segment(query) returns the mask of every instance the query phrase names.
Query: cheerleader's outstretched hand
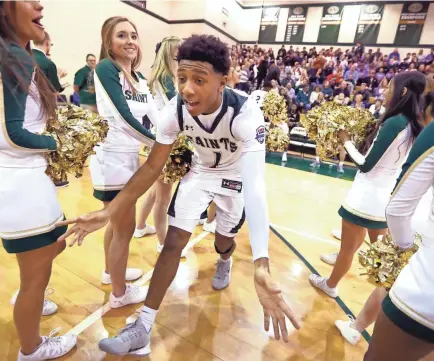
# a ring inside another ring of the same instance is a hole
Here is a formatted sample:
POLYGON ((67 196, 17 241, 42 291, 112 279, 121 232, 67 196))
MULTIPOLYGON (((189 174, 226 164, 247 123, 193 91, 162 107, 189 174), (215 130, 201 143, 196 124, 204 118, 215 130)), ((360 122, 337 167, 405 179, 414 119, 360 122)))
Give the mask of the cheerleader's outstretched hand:
POLYGON ((85 237, 89 234, 98 230, 104 227, 108 222, 110 218, 109 212, 105 209, 101 210, 92 212, 80 217, 63 221, 56 224, 56 227, 59 227, 69 225, 74 225, 68 229, 66 233, 59 237, 57 241, 60 242, 65 241, 68 237, 73 235, 72 241, 70 241, 69 246, 72 247, 76 243, 81 246, 85 237))
POLYGON ((343 144, 347 141, 350 141, 351 139, 347 131, 346 130, 343 130, 339 131, 338 135, 340 139, 343 144))

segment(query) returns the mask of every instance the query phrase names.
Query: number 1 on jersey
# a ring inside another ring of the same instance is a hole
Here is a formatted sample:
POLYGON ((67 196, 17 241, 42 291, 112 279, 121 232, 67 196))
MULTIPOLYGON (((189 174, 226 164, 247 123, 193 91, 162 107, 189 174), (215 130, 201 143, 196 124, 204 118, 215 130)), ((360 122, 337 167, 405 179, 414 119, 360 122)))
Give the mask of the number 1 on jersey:
POLYGON ((222 156, 221 152, 214 152, 215 157, 215 161, 214 165, 209 168, 217 168, 220 162, 222 156))

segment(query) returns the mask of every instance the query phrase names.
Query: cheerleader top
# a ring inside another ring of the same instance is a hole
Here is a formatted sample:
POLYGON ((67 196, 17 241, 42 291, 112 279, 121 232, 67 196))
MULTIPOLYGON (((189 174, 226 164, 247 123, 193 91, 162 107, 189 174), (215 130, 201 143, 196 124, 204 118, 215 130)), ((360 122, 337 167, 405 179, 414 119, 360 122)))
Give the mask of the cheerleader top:
POLYGON ((169 103, 172 98, 176 96, 177 92, 175 86, 173 78, 169 75, 165 75, 159 79, 154 82, 153 90, 155 103, 159 111, 160 111, 169 103))
POLYGON ((10 56, 16 59, 17 63, 13 68, 23 82, 24 89, 17 85, 16 80, 9 74, 0 68, 0 161, 0 167, 29 168, 44 167, 48 164, 44 153, 55 150, 57 146, 56 141, 50 136, 40 135, 45 129, 47 119, 41 110, 40 94, 34 80, 35 68, 32 56, 22 47, 13 43, 9 43, 8 48, 10 56))
POLYGON ((408 119, 402 114, 400 114, 389 118, 381 125, 377 135, 367 153, 366 156, 362 155, 351 141, 345 142, 344 146, 350 157, 359 169, 356 179, 372 182, 381 187, 386 187, 391 183, 391 191, 401 168, 406 158, 411 146, 411 131, 408 119))
MULTIPOLYGON (((386 209, 386 217, 390 233, 397 246, 404 249, 409 248, 413 242, 413 234, 411 224, 412 217, 421 198, 434 184, 434 125, 432 121, 421 133, 417 138, 402 169, 390 202, 386 209)), ((419 249, 399 275, 390 292, 390 297, 392 301, 400 310, 419 323, 434 330, 434 274, 431 269, 434 262, 434 200, 432 200, 427 222, 421 232, 422 243, 419 249)))
POLYGON ((155 124, 158 118, 159 113, 146 81, 140 73, 133 72, 131 76, 127 78, 119 65, 106 58, 101 61, 96 67, 94 76, 95 88, 98 112, 108 122, 109 128, 106 140, 100 145, 102 150, 116 152, 138 152, 140 147, 141 143, 151 146, 154 144, 155 138, 153 134, 143 126, 143 120, 146 119, 155 124))

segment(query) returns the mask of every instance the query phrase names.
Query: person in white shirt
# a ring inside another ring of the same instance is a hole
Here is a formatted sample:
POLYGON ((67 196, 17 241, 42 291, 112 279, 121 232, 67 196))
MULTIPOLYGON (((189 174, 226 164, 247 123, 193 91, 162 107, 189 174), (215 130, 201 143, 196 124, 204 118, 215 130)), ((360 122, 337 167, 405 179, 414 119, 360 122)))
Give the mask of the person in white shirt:
POLYGON ((180 181, 169 208, 169 227, 164 247, 155 267, 143 309, 137 321, 121 330, 118 336, 101 340, 99 347, 106 352, 119 355, 131 354, 144 355, 149 353, 150 333, 163 298, 177 271, 181 253, 195 228, 198 219, 213 200, 217 205, 217 223, 215 239, 215 248, 220 255, 213 284, 225 282, 229 286, 232 261, 231 256, 235 248, 234 237, 247 217, 255 270, 254 283, 265 314, 264 325, 268 331, 272 314, 276 339, 288 340, 285 316, 298 328, 298 322, 281 295, 281 291, 269 273, 268 239, 269 227, 265 185, 265 129, 263 115, 254 99, 246 97, 226 87, 228 73, 230 68, 229 55, 226 45, 216 37, 207 35, 193 35, 182 43, 178 52, 178 70, 177 75, 179 95, 168 104, 163 111, 158 125, 156 142, 147 161, 136 173, 117 197, 106 208, 60 224, 74 224, 59 240, 74 234, 72 242, 81 244, 86 235, 102 227, 109 221, 121 228, 124 224, 124 216, 142 194, 148 190, 158 177, 169 155, 178 134, 182 132, 194 141, 195 151, 190 172, 180 181))
POLYGON ((376 120, 380 119, 380 117, 384 114, 386 109, 385 108, 383 105, 383 101, 381 98, 377 98, 375 101, 375 103, 370 106, 369 110, 376 120))

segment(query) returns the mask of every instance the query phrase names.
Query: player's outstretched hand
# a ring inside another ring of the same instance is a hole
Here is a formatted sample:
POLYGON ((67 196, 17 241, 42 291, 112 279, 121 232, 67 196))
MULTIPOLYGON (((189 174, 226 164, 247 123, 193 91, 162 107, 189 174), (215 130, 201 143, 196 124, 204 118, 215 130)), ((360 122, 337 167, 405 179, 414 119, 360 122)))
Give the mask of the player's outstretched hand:
POLYGON ((65 241, 69 236, 74 235, 72 241, 68 244, 71 248, 76 242, 80 247, 83 242, 84 238, 89 234, 93 232, 98 230, 103 227, 108 223, 109 219, 109 215, 106 209, 95 211, 85 215, 78 218, 63 221, 56 224, 56 228, 57 227, 74 224, 67 231, 67 232, 58 238, 58 242, 65 241))
POLYGON ((279 341, 281 333, 284 342, 288 342, 288 332, 286 327, 285 318, 288 317, 293 326, 298 330, 300 327, 299 321, 283 298, 281 292, 280 288, 266 269, 262 268, 255 269, 254 281, 257 294, 264 311, 264 327, 267 332, 270 326, 270 316, 272 320, 275 337, 279 341))

